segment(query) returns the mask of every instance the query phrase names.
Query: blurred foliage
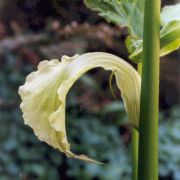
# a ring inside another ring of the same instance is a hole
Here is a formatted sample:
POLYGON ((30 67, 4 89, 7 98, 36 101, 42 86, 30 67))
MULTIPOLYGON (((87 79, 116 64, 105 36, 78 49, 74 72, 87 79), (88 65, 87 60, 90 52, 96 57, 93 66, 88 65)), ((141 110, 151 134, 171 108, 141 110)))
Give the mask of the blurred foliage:
POLYGON ((130 179, 130 166, 127 149, 125 147, 119 135, 118 128, 109 123, 104 123, 93 117, 86 117, 78 119, 75 119, 74 123, 71 124, 71 128, 70 134, 72 133, 73 138, 72 141, 73 142, 78 139, 79 144, 73 144, 71 147, 82 152, 86 152, 88 154, 92 157, 94 157, 99 160, 107 164, 101 166, 94 164, 89 164, 79 161, 76 163, 71 159, 67 161, 70 168, 67 172, 70 177, 75 177, 76 179, 89 180, 94 178, 99 179, 105 180, 112 179, 116 180, 117 179, 130 179), (77 120, 79 124, 76 123, 77 120))
MULTIPOLYGON (((0 18, 0 125, 0 180, 19 179, 27 180, 32 179, 59 179, 86 180, 95 179, 106 180, 130 179, 131 168, 130 165, 131 161, 130 152, 131 140, 130 127, 126 124, 127 118, 123 105, 120 100, 120 96, 113 79, 112 85, 116 96, 119 101, 114 101, 108 86, 108 82, 109 74, 97 69, 91 71, 80 79, 75 85, 68 96, 67 113, 67 128, 69 141, 71 142, 73 151, 77 153, 85 153, 96 159, 105 163, 105 165, 100 165, 89 164, 73 159, 68 159, 63 155, 46 144, 38 140, 30 128, 24 125, 21 112, 19 108, 20 100, 17 93, 19 85, 23 84, 27 74, 35 69, 35 67, 41 59, 60 58, 62 54, 70 55, 87 51, 104 51, 113 53, 127 59, 127 52, 123 44, 125 38, 127 33, 120 28, 111 26, 106 24, 94 13, 86 9, 81 0, 73 1, 68 0, 56 1, 56 8, 51 1, 45 0, 35 0, 31 1, 25 0, 4 1, 0 0, 0 6, 1 13, 0 18)), ((176 180, 180 179, 179 171, 180 163, 180 116, 179 107, 173 107, 178 101, 177 94, 179 93, 178 80, 178 61, 168 59, 162 62, 161 70, 162 76, 160 106, 162 110, 167 109, 161 116, 159 137, 160 147, 159 155, 160 165, 159 171, 161 179, 168 180, 176 180)))
MULTIPOLYGON (((22 67, 21 71, 15 73, 14 70, 16 59, 8 55, 3 63, 3 70, 1 71, 0 86, 0 124, 0 171, 1 179, 50 179, 80 179, 85 180, 96 179, 105 180, 130 179, 131 168, 130 167, 130 128, 125 125, 127 121, 127 117, 125 113, 124 106, 119 102, 110 101, 110 90, 107 91, 107 99, 100 97, 102 84, 92 78, 97 73, 102 73, 98 71, 89 72, 91 73, 82 77, 72 89, 68 96, 67 113, 67 129, 70 142, 72 142, 72 149, 78 153, 85 153, 96 159, 105 163, 105 165, 99 165, 89 164, 73 159, 67 159, 58 152, 47 145, 39 141, 34 135, 31 129, 27 127, 23 124, 22 116, 18 106, 19 102, 19 98, 17 94, 18 87, 24 80, 25 75, 32 70, 32 66, 28 65, 22 67), (86 89, 85 96, 81 93, 86 89)), ((168 118, 164 122, 165 115, 162 114, 160 124, 160 176, 166 178, 171 177, 178 180, 179 176, 180 158, 180 120, 179 107, 175 107, 170 113, 168 118)))
POLYGON ((171 179, 179 180, 180 178, 180 110, 179 112, 180 106, 177 106, 172 109, 172 110, 169 117, 166 120, 166 121, 161 122, 159 129, 159 164, 160 162, 159 170, 160 174, 162 177, 166 177, 170 176, 173 178, 171 179))

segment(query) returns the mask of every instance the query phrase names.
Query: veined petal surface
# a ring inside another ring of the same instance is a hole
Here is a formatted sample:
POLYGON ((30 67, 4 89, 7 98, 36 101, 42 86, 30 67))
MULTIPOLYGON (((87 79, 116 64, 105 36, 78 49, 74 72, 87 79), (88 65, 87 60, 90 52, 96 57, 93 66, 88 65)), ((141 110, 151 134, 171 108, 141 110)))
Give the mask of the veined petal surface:
POLYGON ((98 67, 113 71, 115 76, 117 85, 120 90, 121 94, 130 122, 134 127, 138 128, 140 100, 140 90, 141 80, 139 75, 133 67, 120 58, 111 54, 100 52, 96 52, 92 53, 88 53, 81 55, 76 55, 72 57, 63 56, 61 62, 57 60, 43 61, 39 64, 37 71, 28 75, 25 84, 18 89, 22 100, 21 107, 25 124, 29 125, 40 140, 43 141, 65 153, 67 156, 72 157, 90 162, 97 162, 84 155, 76 155, 70 151, 70 145, 67 140, 65 121, 65 115, 66 97, 68 92, 78 78, 91 69, 98 67))

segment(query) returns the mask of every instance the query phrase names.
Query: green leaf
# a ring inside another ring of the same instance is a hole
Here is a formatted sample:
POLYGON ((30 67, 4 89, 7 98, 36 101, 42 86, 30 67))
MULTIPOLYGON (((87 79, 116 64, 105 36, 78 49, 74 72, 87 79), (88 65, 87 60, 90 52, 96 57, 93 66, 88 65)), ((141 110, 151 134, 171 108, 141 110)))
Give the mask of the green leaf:
MULTIPOLYGON (((161 15, 161 20, 162 28, 160 32, 160 47, 161 45, 160 55, 161 57, 166 55, 172 52, 180 47, 180 4, 176 4, 178 5, 165 6, 162 10, 161 15)), ((130 59, 134 62, 138 63, 142 61, 143 44, 143 40, 138 38, 139 37, 132 36, 128 36, 126 40, 126 46, 130 54, 129 59, 130 59)))
POLYGON ((161 35, 161 48, 160 55, 163 56, 170 53, 171 52, 179 48, 180 46, 180 20, 178 21, 172 21, 170 22, 162 29, 160 33, 161 35))
MULTIPOLYGON (((144 5, 144 0, 141 1, 137 0, 84 0, 86 5, 91 9, 99 12, 99 14, 110 22, 123 26, 127 27, 130 33, 126 40, 126 46, 130 54, 129 59, 137 63, 142 61, 143 41, 143 27, 144 5)), ((165 6, 162 10, 161 17, 162 31, 161 29, 160 35, 161 47, 160 56, 166 55, 179 48, 180 44, 180 7, 180 3, 178 4, 169 6, 165 6)))
POLYGON ((137 36, 142 38, 143 30, 143 20, 144 4, 144 0, 138 1, 140 0, 84 0, 85 4, 91 9, 99 12, 99 15, 105 18, 106 20, 115 24, 127 27, 130 32, 131 35, 137 36))
POLYGON ((142 58, 143 41, 143 40, 138 38, 134 36, 128 36, 126 39, 125 43, 129 53, 130 53, 129 59, 130 59, 135 62, 137 62, 135 63, 141 62, 142 58))
POLYGON ((133 53, 134 52, 138 49, 142 47, 142 40, 134 36, 128 36, 126 39, 125 43, 129 53, 133 53))
POLYGON ((162 9, 161 16, 161 22, 162 26, 164 26, 168 24, 170 22, 180 20, 180 3, 175 5, 166 6, 162 9))
MULTIPOLYGON (((165 26, 164 26, 160 32, 160 46, 161 48, 160 53, 160 57, 164 56, 172 52, 180 47, 180 21, 171 21, 165 26)), ((126 45, 130 54, 129 59, 137 63, 142 61, 143 42, 143 41, 132 36, 129 36, 126 40, 126 45)))

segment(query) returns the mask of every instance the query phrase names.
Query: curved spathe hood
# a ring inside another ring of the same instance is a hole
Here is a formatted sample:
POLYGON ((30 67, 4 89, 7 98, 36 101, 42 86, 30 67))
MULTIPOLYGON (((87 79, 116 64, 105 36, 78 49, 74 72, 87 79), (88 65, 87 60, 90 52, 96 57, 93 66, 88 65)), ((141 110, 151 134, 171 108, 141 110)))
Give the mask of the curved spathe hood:
POLYGON ((43 141, 65 153, 67 156, 72 157, 90 162, 97 162, 84 155, 76 155, 70 151, 70 145, 67 140, 65 124, 65 116, 66 96, 68 92, 77 79, 89 70, 98 67, 113 71, 115 76, 117 85, 121 92, 121 95, 129 118, 129 122, 135 127, 138 128, 139 121, 140 97, 140 86, 141 82, 140 77, 136 70, 126 62, 120 58, 111 54, 100 52, 96 52, 92 53, 88 53, 81 55, 76 55, 72 57, 63 56, 61 62, 57 60, 44 61, 40 62, 37 71, 33 72, 27 76, 25 84, 18 89, 22 100, 21 107, 25 124, 29 125, 40 140, 43 141))

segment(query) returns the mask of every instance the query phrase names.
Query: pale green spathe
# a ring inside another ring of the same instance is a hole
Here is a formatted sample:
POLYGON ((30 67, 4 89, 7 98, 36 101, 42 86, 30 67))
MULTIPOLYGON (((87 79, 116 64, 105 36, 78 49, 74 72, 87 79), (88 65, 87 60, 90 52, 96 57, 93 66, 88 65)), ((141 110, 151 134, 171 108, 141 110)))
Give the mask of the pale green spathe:
POLYGON ((65 153, 67 156, 72 157, 90 162, 97 162, 84 155, 76 155, 70 151, 70 145, 67 140, 65 124, 65 116, 66 96, 69 90, 78 78, 92 68, 101 67, 107 70, 113 71, 115 76, 117 85, 121 92, 121 95, 129 118, 129 122, 135 127, 138 128, 140 99, 140 88, 141 80, 139 75, 135 69, 119 57, 107 53, 100 52, 88 53, 81 55, 76 55, 72 57, 63 56, 61 62, 57 60, 45 61, 39 63, 38 70, 28 75, 25 84, 18 89, 22 100, 21 107, 25 124, 29 125, 40 140, 43 141, 65 153))

